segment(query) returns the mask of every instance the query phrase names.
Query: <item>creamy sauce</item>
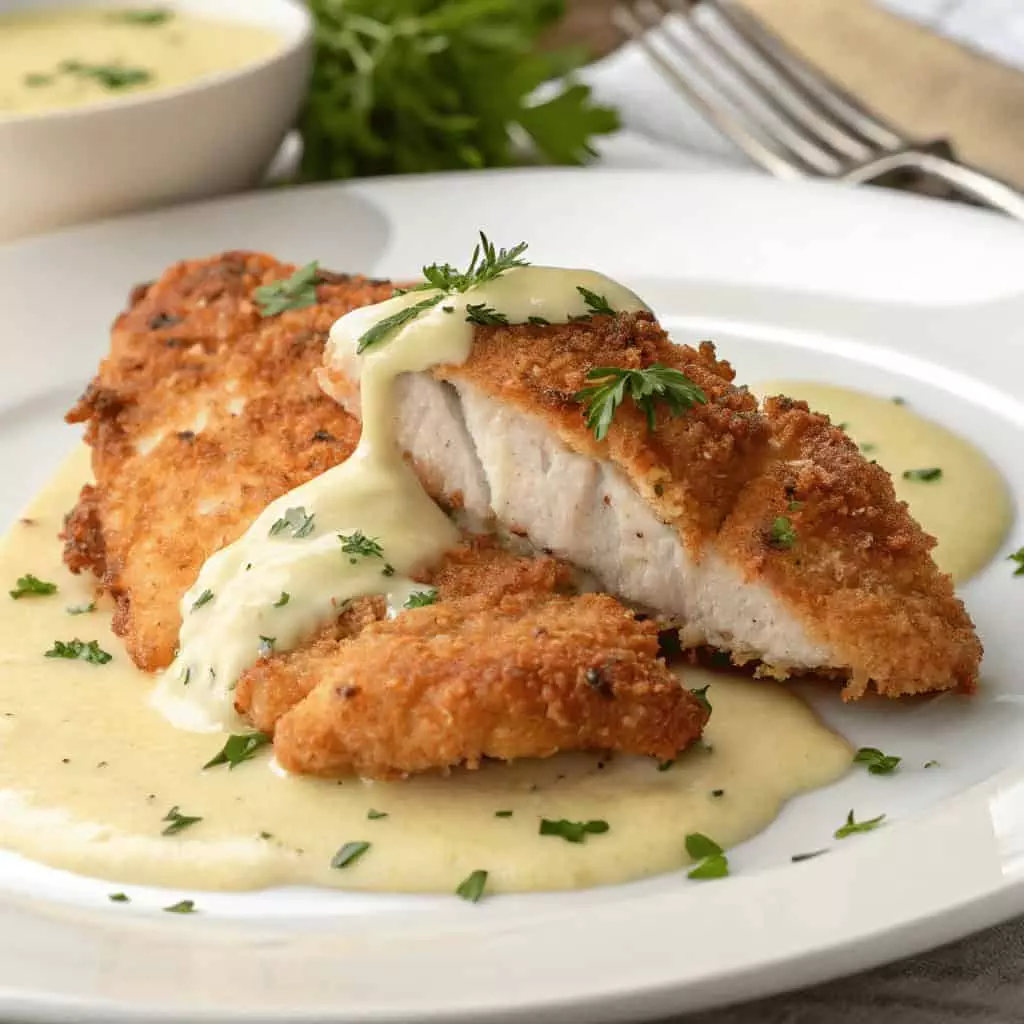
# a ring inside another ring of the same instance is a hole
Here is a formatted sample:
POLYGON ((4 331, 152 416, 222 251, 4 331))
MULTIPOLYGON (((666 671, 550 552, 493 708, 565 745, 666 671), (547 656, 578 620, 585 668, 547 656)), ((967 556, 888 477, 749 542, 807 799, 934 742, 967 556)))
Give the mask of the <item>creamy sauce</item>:
POLYGON ((461 363, 469 356, 474 328, 466 307, 479 305, 499 312, 511 322, 525 322, 532 316, 555 322, 588 313, 580 286, 603 296, 616 311, 646 309, 636 294, 595 272, 524 266, 464 293, 447 295, 359 355, 359 340, 374 324, 442 295, 435 289, 411 292, 346 314, 332 328, 327 361, 358 361, 363 426, 358 447, 347 461, 272 502, 240 539, 210 557, 181 603, 182 623, 178 659, 161 677, 153 702, 176 726, 199 730, 237 729, 242 725, 231 704, 237 677, 271 646, 277 651, 289 650, 335 616, 349 599, 374 594, 386 594, 391 614, 398 614, 411 592, 423 589, 409 575, 435 561, 460 540, 458 530, 425 492, 395 443, 392 386, 397 376, 444 363, 461 363))
POLYGON ((788 796, 837 780, 850 766, 851 749, 780 686, 687 669, 684 683, 695 688, 709 682, 713 713, 704 737, 713 750, 696 747, 663 773, 648 759, 570 755, 391 783, 337 782, 290 776, 275 769, 267 747, 235 768, 200 769, 221 747, 225 736, 172 729, 145 701, 151 678, 135 669, 109 628, 109 609, 70 617, 64 609, 90 601, 87 583, 64 570, 56 534, 88 473, 88 457, 83 447, 43 492, 29 513, 35 525, 17 524, 0 548, 0 579, 9 583, 27 572, 60 585, 57 595, 6 601, 0 626, 0 844, 44 863, 124 884, 151 883, 195 890, 246 889, 278 884, 307 883, 356 889, 451 892, 473 870, 489 871, 488 892, 582 887, 679 870, 686 862, 684 836, 698 830, 728 847, 768 826, 788 796), (540 818, 608 821, 610 829, 579 844, 537 834, 540 818), (114 657, 106 666, 44 658, 56 639, 95 640, 114 657), (331 869, 330 860, 343 843, 367 840, 371 848, 349 868, 331 869), (164 816, 174 806, 203 820, 175 835, 163 836, 164 816), (388 816, 369 820, 371 808, 388 816))
POLYGON ((243 22, 213 20, 141 3, 138 8, 57 9, 0 16, 0 113, 25 114, 86 105, 186 84, 209 74, 239 68, 267 57, 282 46, 280 37, 269 29, 243 22))
POLYGON ((1012 503, 1004 479, 987 457, 966 440, 916 413, 911 406, 851 389, 804 381, 775 380, 756 385, 752 390, 761 395, 783 394, 807 401, 811 409, 828 414, 834 423, 843 425, 868 459, 877 460, 892 476, 897 496, 908 503, 912 515, 928 533, 939 539, 934 554, 937 565, 961 583, 982 569, 999 550, 1013 521, 1012 503), (906 471, 941 468, 941 476, 931 481, 903 477, 906 471))

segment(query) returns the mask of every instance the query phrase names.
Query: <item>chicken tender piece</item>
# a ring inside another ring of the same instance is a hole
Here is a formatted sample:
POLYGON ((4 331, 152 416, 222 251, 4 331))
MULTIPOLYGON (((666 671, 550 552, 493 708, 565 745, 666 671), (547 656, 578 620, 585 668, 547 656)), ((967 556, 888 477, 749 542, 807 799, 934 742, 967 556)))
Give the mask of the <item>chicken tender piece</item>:
MULTIPOLYGON (((708 342, 695 348, 673 344, 650 313, 597 316, 567 324, 480 326, 467 362, 400 377, 395 408, 397 434, 429 491, 479 517, 491 518, 596 577, 602 589, 679 625, 685 646, 726 650, 737 663, 758 662, 775 677, 814 671, 845 680, 844 697, 855 698, 872 689, 889 696, 974 687, 982 651, 969 616, 929 554, 934 543, 911 518, 884 471, 868 463, 844 434, 800 404, 779 400, 762 409, 708 342), (619 406, 605 441, 596 440, 575 397, 594 367, 645 368, 657 363, 679 370, 702 389, 707 399, 675 418, 658 402, 654 430, 630 399, 619 406)), ((349 412, 359 413, 359 361, 328 346, 321 383, 349 412)))
POLYGON ((612 750, 669 760, 699 736, 708 713, 658 657, 657 630, 606 595, 550 596, 540 603, 532 593, 498 597, 492 594, 458 599, 406 612, 394 620, 372 624, 328 659, 297 656, 291 670, 314 675, 311 693, 278 721, 274 737, 274 755, 286 770, 317 775, 357 774, 363 777, 384 779, 463 765, 476 768, 484 758, 547 757, 561 750, 612 750))
POLYGON ((351 308, 390 297, 390 283, 321 272, 314 305, 262 318, 253 299, 255 288, 289 276, 295 268, 261 254, 238 252, 175 264, 154 283, 137 288, 113 327, 111 352, 67 420, 87 423, 86 440, 92 447, 95 485, 87 486, 67 519, 65 561, 74 572, 92 571, 117 603, 114 625, 136 665, 151 672, 171 662, 181 626, 178 605, 206 558, 238 537, 270 501, 346 459, 358 441, 359 425, 319 390, 314 380, 330 325, 351 308))

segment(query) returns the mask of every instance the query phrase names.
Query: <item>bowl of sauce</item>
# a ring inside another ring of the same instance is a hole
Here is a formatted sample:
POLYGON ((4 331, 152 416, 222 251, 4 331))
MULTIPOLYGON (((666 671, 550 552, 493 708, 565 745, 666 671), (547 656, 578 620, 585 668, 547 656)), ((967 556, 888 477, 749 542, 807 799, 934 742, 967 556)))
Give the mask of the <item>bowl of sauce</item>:
POLYGON ((303 6, 288 0, 185 0, 41 3, 15 0, 0 16, 0 241, 111 214, 238 190, 257 183, 295 119, 308 82, 312 39, 311 19, 303 6))

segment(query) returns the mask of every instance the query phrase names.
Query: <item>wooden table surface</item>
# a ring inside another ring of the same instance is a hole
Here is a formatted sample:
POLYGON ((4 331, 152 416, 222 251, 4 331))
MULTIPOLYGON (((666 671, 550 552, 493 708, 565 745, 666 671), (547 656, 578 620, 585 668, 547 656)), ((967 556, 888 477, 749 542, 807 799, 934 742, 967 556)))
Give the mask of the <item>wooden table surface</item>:
MULTIPOLYGON (((870 0, 744 0, 745 4, 843 86, 913 136, 925 139, 944 137, 951 140, 962 157, 1024 187, 1024 74, 965 48, 874 6, 870 0)), ((607 53, 622 42, 609 17, 615 0, 567 0, 568 14, 556 37, 559 41, 583 42, 597 54, 607 53)))

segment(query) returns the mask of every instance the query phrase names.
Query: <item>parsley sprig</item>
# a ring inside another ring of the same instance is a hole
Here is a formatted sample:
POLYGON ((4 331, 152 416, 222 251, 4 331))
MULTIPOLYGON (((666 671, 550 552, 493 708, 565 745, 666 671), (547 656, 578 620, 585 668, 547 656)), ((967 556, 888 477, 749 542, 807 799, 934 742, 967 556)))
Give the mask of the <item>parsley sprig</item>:
POLYGON ((262 318, 275 316, 287 310, 306 308, 317 304, 318 300, 316 286, 319 280, 319 262, 314 260, 293 272, 289 277, 256 288, 252 296, 262 318))
POLYGON ((835 839, 843 839, 855 834, 873 831, 881 825, 886 817, 884 813, 873 818, 858 822, 854 819, 854 810, 849 811, 845 824, 835 831, 834 835, 835 839))
POLYGON ((366 537, 359 529, 352 533, 347 535, 343 534, 338 535, 341 545, 342 552, 350 556, 349 560, 351 564, 356 564, 360 558, 383 558, 383 551, 377 539, 366 537))
POLYGON ((617 411, 627 396, 645 413, 649 430, 654 430, 656 423, 656 405, 659 401, 667 406, 672 416, 678 416, 696 404, 706 404, 707 400, 704 391, 679 371, 657 363, 645 369, 635 370, 613 367, 596 367, 588 372, 587 380, 595 382, 575 393, 574 399, 586 407, 586 426, 593 431, 598 441, 604 439, 617 411))
POLYGON ((856 753, 853 759, 854 763, 866 763, 869 773, 879 775, 892 774, 902 761, 900 756, 885 754, 877 748, 861 747, 856 753))
POLYGON ((582 297, 589 311, 590 315, 600 315, 615 316, 615 311, 609 304, 606 297, 582 286, 577 286, 576 290, 582 297))
POLYGON ((51 595, 57 592, 58 588, 57 584, 41 580, 32 574, 27 574, 17 579, 14 589, 9 591, 11 598, 17 600, 29 596, 44 596, 51 595))
POLYGON ((98 642, 94 640, 86 643, 77 638, 67 642, 57 640, 51 649, 45 652, 45 657, 73 660, 83 660, 89 663, 101 665, 112 661, 112 655, 100 648, 98 642))
POLYGON ((254 757, 257 750, 271 742, 271 738, 264 733, 256 733, 231 735, 217 754, 202 766, 204 770, 225 764, 229 765, 229 770, 254 757))

